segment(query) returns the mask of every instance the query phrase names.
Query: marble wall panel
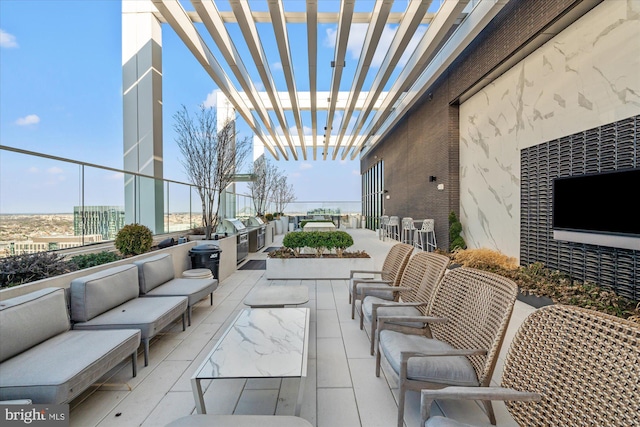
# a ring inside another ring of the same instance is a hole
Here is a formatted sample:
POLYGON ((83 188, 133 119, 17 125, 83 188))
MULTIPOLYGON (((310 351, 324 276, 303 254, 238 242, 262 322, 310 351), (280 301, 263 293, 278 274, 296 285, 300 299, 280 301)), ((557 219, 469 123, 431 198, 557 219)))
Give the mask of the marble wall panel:
POLYGON ((640 0, 617 1, 604 2, 541 47, 460 106, 460 216, 468 246, 493 248, 518 259, 520 251, 520 151, 524 148, 567 135, 640 114, 640 0))

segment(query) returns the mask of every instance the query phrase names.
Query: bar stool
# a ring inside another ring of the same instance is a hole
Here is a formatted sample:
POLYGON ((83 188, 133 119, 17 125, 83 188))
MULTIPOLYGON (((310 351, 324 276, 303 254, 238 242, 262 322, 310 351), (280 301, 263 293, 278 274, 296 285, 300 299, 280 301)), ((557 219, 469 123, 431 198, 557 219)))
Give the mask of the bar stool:
POLYGON ((413 218, 409 217, 404 217, 402 220, 402 235, 401 242, 409 244, 413 244, 413 237, 415 229, 414 224, 413 218))
POLYGON ((387 235, 391 238, 395 240, 399 240, 400 238, 400 218, 397 216, 390 216, 389 218, 389 222, 387 228, 387 235))
POLYGON ((378 231, 379 235, 379 239, 384 240, 386 236, 389 219, 389 216, 383 214, 380 218, 379 230, 378 231))
POLYGON ((417 237, 414 242, 414 247, 426 251, 430 252, 436 249, 437 245, 436 237, 435 232, 435 221, 432 219, 424 219, 422 225, 422 226, 417 232, 417 237))

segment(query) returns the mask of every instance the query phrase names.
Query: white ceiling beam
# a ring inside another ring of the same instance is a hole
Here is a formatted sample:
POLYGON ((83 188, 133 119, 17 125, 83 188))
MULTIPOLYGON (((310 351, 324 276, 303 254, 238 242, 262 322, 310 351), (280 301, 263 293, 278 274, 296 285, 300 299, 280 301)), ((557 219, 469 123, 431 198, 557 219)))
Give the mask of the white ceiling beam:
MULTIPOLYGON (((229 78, 197 31, 189 17, 178 1, 166 0, 152 0, 158 10, 198 61, 230 101, 252 130, 260 139, 273 156, 278 159, 279 155, 272 145, 265 136, 260 127, 255 121, 253 116, 229 78)), ((288 158, 285 152, 284 157, 288 158)))
MULTIPOLYGON (((386 97, 384 97, 382 103, 376 112, 368 127, 363 131, 361 135, 369 135, 373 133, 383 124, 387 117, 393 113, 394 106, 400 97, 412 86, 428 64, 428 60, 435 54, 437 48, 444 39, 452 27, 458 20, 470 0, 449 0, 443 4, 412 55, 386 97)), ((342 157, 343 161, 347 157, 348 151, 344 149, 342 157)))
MULTIPOLYGON (((329 110, 329 102, 327 100, 330 96, 330 92, 325 91, 310 92, 306 91, 298 92, 297 101, 299 109, 304 111, 313 109, 311 98, 315 95, 316 99, 315 110, 329 110)), ((278 100, 278 105, 285 110, 290 110, 292 107, 289 92, 275 92, 275 96, 278 100)), ((345 110, 348 104, 350 91, 339 91, 336 100, 336 110, 345 110)), ((267 110, 271 110, 277 108, 271 102, 270 95, 266 92, 261 91, 256 94, 261 100, 267 110)), ((355 101, 354 111, 363 109, 369 93, 362 90, 355 101)), ((380 108, 388 92, 381 92, 380 96, 376 99, 373 106, 373 111, 380 108)), ((249 104, 249 97, 240 92, 240 96, 249 104)), ((248 104, 248 108, 253 109, 253 106, 248 104)))
MULTIPOLYGON (((302 147, 303 158, 306 160, 307 156, 305 144, 303 136, 303 129, 300 111, 297 104, 297 90, 290 50, 284 10, 281 0, 268 0, 268 6, 272 21, 272 24, 280 56, 282 68, 290 97, 292 109, 292 113, 295 121, 299 139, 302 147)), ((289 133, 288 128, 283 131, 289 133)))
POLYGON ((346 64, 345 59, 353 12, 355 4, 355 0, 343 0, 340 4, 340 9, 334 58, 332 65, 333 69, 330 90, 331 94, 329 98, 329 109, 327 115, 327 121, 325 126, 324 141, 323 160, 326 160, 332 131, 333 117, 335 113, 336 98, 339 91, 342 73, 346 64))
MULTIPOLYGON (((321 24, 333 24, 339 21, 339 13, 335 12, 317 12, 317 22, 321 24)), ((297 23, 302 24, 308 21, 304 12, 285 12, 285 19, 287 23, 297 23)), ((255 23, 271 23, 271 17, 268 12, 254 11, 250 14, 255 23)), ((372 14, 367 12, 355 12, 353 15, 352 23, 370 23, 372 14)), ((221 11, 221 16, 225 23, 237 23, 237 18, 233 12, 225 11, 221 11)), ((393 12, 389 15, 387 23, 392 24, 400 23, 404 15, 402 12, 393 12)), ((201 22, 200 18, 196 12, 188 11, 187 13, 194 22, 201 22)), ((429 24, 435 14, 429 13, 423 17, 422 24, 429 24)), ((162 22, 166 22, 159 13, 157 18, 162 22)))
POLYGON ((498 0, 489 2, 481 2, 477 4, 429 64, 407 93, 384 122, 373 135, 363 134, 352 153, 351 157, 352 161, 362 152, 363 154, 371 150, 401 119, 422 97, 442 74, 508 2, 508 0, 498 0))
POLYGON ((202 20, 202 22, 213 39, 235 76, 247 97, 249 104, 253 106, 263 123, 272 139, 284 154, 287 154, 275 132, 275 127, 271 120, 267 110, 259 97, 247 70, 227 30, 216 6, 212 0, 192 0, 191 2, 202 20))
MULTIPOLYGON (((312 143, 313 160, 317 160, 317 94, 317 43, 318 23, 317 0, 306 0, 306 7, 307 43, 309 75, 309 96, 311 115, 311 125, 313 138, 312 143)), ((304 107, 300 106, 301 110, 304 107)))
MULTIPOLYGON (((297 153, 290 134, 288 131, 289 126, 280 99, 277 95, 276 89, 270 69, 268 59, 266 56, 249 4, 246 0, 231 0, 230 4, 244 38, 261 79, 270 103, 267 109, 272 109, 275 113, 279 123, 284 133, 285 138, 295 159, 297 160, 297 153)), ((266 100, 263 99, 263 103, 267 104, 266 100)))
POLYGON ((342 120, 340 131, 337 137, 337 141, 333 152, 332 159, 335 160, 347 129, 367 75, 379 43, 382 34, 387 22, 387 19, 393 4, 393 0, 376 0, 363 45, 361 55, 358 63, 353 82, 342 120))
MULTIPOLYGON (((369 92, 365 109, 359 113, 352 135, 357 136, 360 132, 373 108, 373 101, 378 98, 383 89, 405 51, 408 45, 411 41, 430 5, 432 1, 411 0, 405 11, 404 16, 397 29, 391 44, 376 76, 369 92)), ((347 152, 352 147, 355 142, 354 138, 351 138, 346 148, 347 152)))

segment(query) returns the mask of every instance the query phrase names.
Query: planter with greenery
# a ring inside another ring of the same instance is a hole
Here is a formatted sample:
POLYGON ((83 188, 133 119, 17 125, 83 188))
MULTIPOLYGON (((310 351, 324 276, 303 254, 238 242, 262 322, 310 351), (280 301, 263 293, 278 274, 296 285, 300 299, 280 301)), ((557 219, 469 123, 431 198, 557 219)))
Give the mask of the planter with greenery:
POLYGON ((343 231, 318 231, 314 232, 290 232, 283 239, 283 248, 270 252, 267 259, 266 274, 267 279, 341 279, 348 278, 351 270, 371 270, 373 266, 373 261, 369 255, 362 251, 350 252, 345 250, 354 244, 351 235, 343 231))
POLYGON ((631 300, 618 295, 614 292, 600 287, 592 283, 574 280, 566 274, 559 271, 546 268, 542 263, 536 263, 526 266, 519 266, 515 259, 496 251, 484 248, 476 249, 457 250, 449 254, 453 262, 465 266, 494 272, 511 279, 518 285, 522 295, 530 296, 547 297, 556 303, 577 306, 595 310, 631 320, 640 323, 640 302, 631 300))

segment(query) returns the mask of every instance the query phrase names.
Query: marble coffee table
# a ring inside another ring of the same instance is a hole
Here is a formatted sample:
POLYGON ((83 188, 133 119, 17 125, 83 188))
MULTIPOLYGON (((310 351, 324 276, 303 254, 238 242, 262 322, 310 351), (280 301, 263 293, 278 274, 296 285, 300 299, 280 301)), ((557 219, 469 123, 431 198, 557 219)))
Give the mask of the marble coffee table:
POLYGON ((294 415, 299 416, 307 371, 310 309, 306 308, 266 308, 258 310, 246 309, 240 313, 216 344, 192 377, 191 381, 197 413, 202 414, 206 412, 201 381, 212 380, 227 378, 241 378, 245 379, 262 378, 299 378, 298 396, 294 415))
POLYGON ((244 300, 244 304, 253 308, 281 308, 287 306, 304 304, 309 301, 309 294, 307 286, 294 286, 274 285, 272 286, 264 286, 255 288, 244 300))

